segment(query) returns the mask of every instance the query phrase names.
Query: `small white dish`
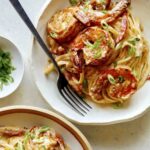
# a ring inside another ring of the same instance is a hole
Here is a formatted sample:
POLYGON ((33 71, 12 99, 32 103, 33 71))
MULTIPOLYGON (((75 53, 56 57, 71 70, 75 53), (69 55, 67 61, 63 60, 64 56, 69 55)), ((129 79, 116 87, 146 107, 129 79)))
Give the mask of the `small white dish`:
POLYGON ((12 64, 15 68, 16 69, 12 72, 12 76, 14 80, 14 82, 9 84, 6 87, 5 85, 1 91, 0 89, 0 98, 3 98, 11 94, 17 89, 21 82, 23 77, 24 71, 24 66, 23 59, 21 55, 21 54, 16 46, 9 40, 5 38, 0 36, 0 48, 5 52, 9 52, 11 55, 12 60, 12 64))
MULTIPOLYGON (((111 107, 103 107, 92 102, 87 102, 94 108, 84 117, 82 117, 69 107, 68 107, 59 93, 56 83, 57 79, 57 74, 53 73, 48 77, 45 76, 43 71, 45 66, 47 65, 47 62, 48 58, 41 48, 36 40, 34 40, 32 50, 32 57, 31 55, 32 62, 31 67, 32 65, 32 70, 36 84, 38 88, 42 95, 45 99, 55 110, 74 122, 85 125, 106 125, 129 121, 135 119, 143 114, 144 114, 144 112, 150 108, 150 81, 147 81, 145 85, 139 90, 137 92, 132 98, 127 105, 120 109, 115 109, 110 106, 111 107)), ((39 17, 39 19, 37 23, 37 29, 43 39, 47 39, 45 37, 46 30, 46 26, 49 19, 56 11, 64 8, 68 6, 69 6, 69 0, 49 0, 49 4, 47 1, 46 3, 40 12, 39 17)), ((132 1, 132 8, 134 15, 140 18, 141 22, 143 25, 145 30, 144 31, 145 36, 149 41, 150 39, 150 34, 149 30, 150 24, 149 18, 150 10, 150 1, 146 0, 140 1, 142 0, 135 0, 137 1, 132 1)))
POLYGON ((12 106, 10 107, 1 108, 0 111, 0 126, 12 126, 25 127, 30 128, 34 126, 49 126, 52 128, 64 138, 64 140, 69 146, 72 150, 92 150, 92 149, 89 143, 83 134, 72 124, 68 121, 56 114, 50 111, 49 111, 42 109, 29 106, 12 106))

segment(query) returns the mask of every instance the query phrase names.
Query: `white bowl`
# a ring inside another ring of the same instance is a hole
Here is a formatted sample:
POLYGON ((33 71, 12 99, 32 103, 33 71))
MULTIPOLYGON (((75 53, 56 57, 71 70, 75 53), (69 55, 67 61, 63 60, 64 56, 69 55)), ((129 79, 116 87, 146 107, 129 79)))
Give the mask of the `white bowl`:
POLYGON ((14 106, 12 107, 8 107, 0 109, 0 126, 11 126, 26 127, 30 128, 34 126, 49 126, 52 128, 62 136, 67 144, 69 145, 72 150, 92 150, 92 149, 89 143, 82 133, 72 124, 63 118, 54 113, 43 109, 27 106, 14 106))
MULTIPOLYGON (((32 70, 36 84, 42 95, 45 99, 55 110, 63 115, 69 119, 79 124, 98 125, 106 125, 129 121, 134 119, 142 115, 150 106, 150 83, 148 80, 146 83, 132 98, 129 103, 129 104, 120 109, 115 109, 110 106, 111 107, 102 107, 99 105, 94 104, 94 103, 89 101, 89 104, 94 108, 84 117, 83 117, 78 114, 69 107, 68 107, 59 93, 56 83, 57 78, 56 74, 52 73, 49 77, 46 77, 43 72, 44 68, 47 64, 47 62, 48 58, 39 45, 36 41, 34 41, 32 49, 32 70)), ((48 21, 51 16, 52 15, 58 10, 63 8, 69 5, 69 0, 50 0, 49 3, 47 2, 38 16, 40 16, 38 21, 37 24, 37 29, 43 39, 45 39, 46 27, 48 21)), ((133 0, 132 3, 133 12, 135 16, 139 17, 144 27, 145 31, 145 35, 150 41, 150 33, 149 29, 150 25, 149 17, 150 11, 150 1, 144 0, 133 0)))
POLYGON ((0 92, 0 98, 3 98, 11 94, 17 89, 21 82, 23 77, 24 71, 24 65, 22 57, 18 49, 12 42, 7 39, 3 37, 0 37, 0 48, 5 52, 9 52, 11 55, 12 59, 12 63, 15 68, 16 69, 12 72, 12 76, 14 80, 14 82, 9 84, 9 85, 3 87, 3 88, 0 92))

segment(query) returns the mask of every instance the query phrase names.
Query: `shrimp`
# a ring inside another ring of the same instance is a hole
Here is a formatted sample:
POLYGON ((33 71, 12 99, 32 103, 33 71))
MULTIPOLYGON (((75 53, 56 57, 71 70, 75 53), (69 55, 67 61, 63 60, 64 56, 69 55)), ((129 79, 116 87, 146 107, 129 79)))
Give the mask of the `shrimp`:
POLYGON ((55 13, 52 17, 48 23, 47 30, 47 34, 57 41, 57 42, 61 44, 67 42, 68 42, 74 38, 83 28, 83 24, 80 23, 74 16, 74 12, 76 8, 77 7, 70 7, 66 8, 55 13))
POLYGON ((113 52, 114 42, 114 40, 113 40, 108 32, 101 29, 101 28, 94 26, 96 27, 90 27, 86 29, 77 36, 71 44, 71 46, 70 46, 73 51, 81 51, 83 52, 83 56, 86 65, 97 65, 104 64, 108 59, 113 52))
POLYGON ((101 25, 102 21, 105 21, 107 23, 112 23, 114 21, 125 12, 128 6, 130 5, 131 1, 132 0, 122 0, 118 3, 117 3, 115 7, 110 10, 106 10, 105 12, 97 10, 94 10, 91 6, 90 8, 90 4, 89 6, 84 6, 86 5, 82 6, 81 5, 76 9, 75 16, 76 18, 85 25, 88 26, 97 25, 101 25))
POLYGON ((115 68, 117 69, 112 69, 102 70, 99 72, 98 73, 97 79, 93 82, 91 87, 90 90, 90 96, 94 98, 95 99, 101 100, 102 98, 102 93, 103 89, 106 89, 106 92, 109 91, 109 96, 113 99, 117 98, 122 99, 124 100, 129 98, 132 94, 134 94, 137 89, 137 80, 130 70, 126 68, 115 68))

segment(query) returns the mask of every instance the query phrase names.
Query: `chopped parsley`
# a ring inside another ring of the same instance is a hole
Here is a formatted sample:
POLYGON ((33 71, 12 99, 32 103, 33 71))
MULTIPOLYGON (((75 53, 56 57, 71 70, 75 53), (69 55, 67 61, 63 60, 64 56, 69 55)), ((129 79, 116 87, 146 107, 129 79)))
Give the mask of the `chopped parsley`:
POLYGON ((84 79, 82 84, 84 89, 86 89, 88 86, 88 81, 85 79, 84 79))
POLYGON ((136 49, 137 48, 130 46, 128 50, 128 55, 131 55, 129 56, 135 55, 136 51, 136 49))
POLYGON ((48 132, 46 131, 50 130, 50 128, 46 126, 44 126, 40 128, 39 131, 41 133, 48 132))
POLYGON ((102 53, 102 51, 100 47, 101 41, 102 40, 97 40, 93 43, 95 44, 93 44, 88 41, 85 42, 86 46, 91 50, 95 52, 94 55, 95 60, 96 59, 100 57, 101 57, 102 53))
POLYGON ((108 29, 109 27, 109 25, 105 22, 100 23, 102 24, 103 29, 108 29))
POLYGON ((16 146, 15 150, 24 150, 23 144, 20 142, 18 142, 16 146))
POLYGON ((138 37, 134 38, 127 41, 134 46, 136 45, 136 43, 140 41, 140 38, 136 38, 138 37))
POLYGON ((42 145, 44 146, 42 146, 43 150, 46 150, 46 146, 42 145))
POLYGON ((80 1, 81 0, 69 0, 71 5, 73 6, 78 4, 80 1))
POLYGON ((102 53, 101 49, 100 49, 94 54, 94 58, 97 59, 101 57, 102 53))
POLYGON ((125 80, 123 76, 119 76, 118 79, 120 83, 123 83, 125 80))
POLYGON ((8 85, 13 82, 14 82, 14 80, 12 76, 11 75, 12 73, 15 69, 13 65, 12 64, 11 56, 9 52, 4 52, 4 51, 0 49, 0 89, 2 90, 4 86, 4 85, 8 85))
POLYGON ((136 78, 138 77, 137 70, 136 72, 135 68, 133 68, 132 73, 136 78))
POLYGON ((116 68, 118 64, 117 65, 117 61, 115 61, 114 63, 113 61, 114 68, 116 68))
POLYGON ((85 1, 84 4, 83 11, 86 12, 90 9, 90 4, 89 6, 90 2, 91 1, 85 1))
POLYGON ((101 44, 100 40, 96 40, 93 45, 92 49, 98 49, 100 46, 100 42, 101 44))
POLYGON ((52 38, 57 38, 58 35, 54 32, 51 32, 50 35, 52 38))
POLYGON ((97 40, 93 43, 95 44, 93 44, 88 41, 85 42, 86 45, 89 49, 94 50, 99 48, 100 46, 100 42, 101 44, 100 40, 97 40))
POLYGON ((101 10, 102 13, 107 14, 109 12, 106 10, 101 10))
POLYGON ((108 79, 111 84, 115 84, 116 82, 116 81, 112 75, 108 74, 107 79, 108 77, 108 79))
POLYGON ((106 0, 98 0, 99 3, 103 5, 107 4, 106 3, 106 0))
POLYGON ((119 109, 123 107, 123 104, 119 102, 112 104, 112 107, 115 109, 119 109))

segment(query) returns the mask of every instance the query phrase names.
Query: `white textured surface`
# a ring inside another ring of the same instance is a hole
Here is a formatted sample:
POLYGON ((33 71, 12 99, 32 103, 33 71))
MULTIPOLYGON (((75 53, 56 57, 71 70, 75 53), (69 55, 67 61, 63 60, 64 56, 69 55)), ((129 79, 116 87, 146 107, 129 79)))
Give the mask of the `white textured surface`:
MULTIPOLYGON (((21 52, 24 58, 25 64, 25 73, 23 81, 20 87, 15 93, 8 97, 0 100, 0 107, 11 105, 16 105, 20 104, 36 106, 48 109, 51 109, 43 99, 39 93, 32 79, 29 66, 29 56, 31 48, 32 41, 32 37, 30 33, 27 28, 17 14, 10 5, 8 0, 0 0, 0 35, 6 37, 16 43, 16 44, 21 50, 21 52)), ((150 150, 150 112, 143 117, 132 122, 115 125, 109 126, 78 126, 81 130, 86 136, 92 145, 94 150, 150 150)), ((46 1, 47 0, 20 0, 25 9, 28 13, 33 22, 35 21, 39 10, 46 1)), ((145 5, 147 4, 142 4, 145 5)))

